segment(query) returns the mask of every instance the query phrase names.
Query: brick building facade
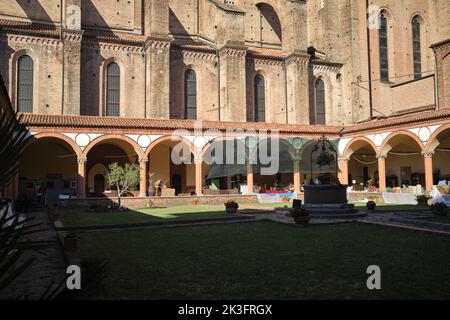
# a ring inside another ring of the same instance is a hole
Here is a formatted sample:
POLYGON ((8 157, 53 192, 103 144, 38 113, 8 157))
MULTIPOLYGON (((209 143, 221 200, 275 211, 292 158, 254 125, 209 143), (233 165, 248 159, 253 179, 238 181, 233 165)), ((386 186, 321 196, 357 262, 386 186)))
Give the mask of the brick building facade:
MULTIPOLYGON (((450 4, 445 0, 402 1, 312 0, 247 1, 199 0, 190 1, 168 0, 70 0, 20 1, 0 0, 0 70, 15 110, 26 114, 23 119, 33 135, 18 177, 8 192, 16 196, 36 189, 36 185, 43 184, 57 193, 70 193, 82 196, 104 193, 107 165, 113 161, 132 161, 140 163, 141 173, 140 196, 147 196, 157 180, 178 194, 202 193, 209 167, 203 161, 203 154, 214 139, 205 135, 200 142, 194 137, 195 121, 203 121, 203 129, 215 128, 222 133, 231 128, 276 131, 292 145, 292 155, 300 157, 304 150, 293 143, 295 139, 316 139, 322 135, 339 140, 340 181, 344 183, 365 183, 376 178, 379 190, 397 186, 419 184, 429 190, 440 180, 450 177, 450 27, 448 23, 450 4), (170 163, 169 153, 179 141, 189 146, 194 162, 183 166, 170 163), (173 139, 175 129, 184 131, 173 139)), ((258 177, 251 172, 237 179, 251 190, 255 185, 292 184, 295 192, 300 192, 301 183, 313 177, 293 167, 293 173, 274 178, 258 177)), ((222 189, 230 189, 233 177, 220 184, 222 189)))

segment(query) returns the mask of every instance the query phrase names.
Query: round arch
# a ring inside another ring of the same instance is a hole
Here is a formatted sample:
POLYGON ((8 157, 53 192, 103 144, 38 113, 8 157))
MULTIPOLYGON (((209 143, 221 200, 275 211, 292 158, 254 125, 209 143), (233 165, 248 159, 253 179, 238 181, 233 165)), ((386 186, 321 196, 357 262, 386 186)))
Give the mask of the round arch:
POLYGON ((140 158, 144 158, 145 154, 137 143, 129 137, 121 135, 104 135, 97 138, 90 142, 88 146, 84 149, 83 154, 85 156, 87 156, 92 149, 96 146, 103 142, 107 142, 109 141, 113 142, 116 141, 114 140, 123 142, 131 146, 132 148, 140 158))
POLYGON ((342 157, 347 158, 351 156, 356 150, 352 149, 352 148, 355 144, 360 143, 364 144, 365 143, 369 145, 375 153, 377 156, 378 154, 378 150, 373 141, 367 138, 367 137, 360 136, 354 138, 348 143, 343 152, 341 155, 342 157))
POLYGON ((387 152, 385 150, 386 148, 393 139, 399 136, 407 136, 411 138, 417 143, 421 150, 422 151, 424 151, 424 146, 422 142, 417 135, 416 135, 411 132, 403 130, 402 130, 391 133, 388 137, 385 138, 383 143, 381 147, 380 148, 380 155, 386 155, 387 152))
POLYGON ((80 148, 73 140, 66 136, 62 134, 56 133, 38 133, 38 134, 30 136, 26 141, 27 141, 27 147, 34 142, 45 139, 54 139, 62 141, 65 145, 70 147, 78 157, 82 157, 83 153, 80 148))
POLYGON ((157 139, 150 144, 147 149, 144 153, 144 157, 148 157, 149 156, 151 151, 158 145, 166 141, 176 142, 175 141, 186 143, 189 147, 190 152, 197 158, 200 155, 193 143, 187 139, 183 137, 179 136, 164 136, 157 139))
POLYGON ((443 125, 434 132, 433 133, 428 140, 427 144, 425 147, 425 151, 426 151, 430 152, 435 150, 439 144, 439 142, 437 139, 440 134, 448 130, 450 130, 450 124, 445 124, 447 125, 443 125))

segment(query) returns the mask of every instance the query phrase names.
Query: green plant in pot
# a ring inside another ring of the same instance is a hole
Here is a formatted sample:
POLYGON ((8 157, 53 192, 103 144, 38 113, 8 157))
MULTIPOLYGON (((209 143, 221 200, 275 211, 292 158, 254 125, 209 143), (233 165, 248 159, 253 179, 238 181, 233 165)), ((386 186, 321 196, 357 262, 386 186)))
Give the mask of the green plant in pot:
POLYGON ((431 206, 431 209, 434 215, 441 216, 443 217, 448 215, 448 206, 444 203, 436 203, 431 206))
POLYGON ((293 208, 290 210, 290 214, 292 218, 293 217, 297 225, 308 225, 310 221, 310 216, 308 212, 308 211, 303 208, 293 208))
POLYGON ((420 205, 426 205, 424 206, 428 205, 428 201, 432 198, 430 196, 424 195, 418 195, 417 197, 416 195, 417 204, 420 205))
POLYGON ((375 210, 376 206, 376 202, 374 201, 368 201, 366 205, 367 209, 372 211, 375 210))

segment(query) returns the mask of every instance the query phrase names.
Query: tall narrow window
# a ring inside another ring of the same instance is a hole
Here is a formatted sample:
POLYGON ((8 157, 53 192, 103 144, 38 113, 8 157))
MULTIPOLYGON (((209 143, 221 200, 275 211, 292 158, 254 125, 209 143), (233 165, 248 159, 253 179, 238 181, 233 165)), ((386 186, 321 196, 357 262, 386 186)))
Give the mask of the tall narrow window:
POLYGON ((325 95, 325 86, 323 80, 319 79, 316 83, 316 111, 315 120, 316 124, 325 125, 326 123, 326 116, 325 95))
POLYGON ((255 121, 258 122, 265 122, 265 112, 266 114, 265 105, 265 81, 263 76, 258 74, 255 78, 254 83, 255 106, 255 121))
POLYGON ((380 14, 379 28, 380 26, 379 33, 379 42, 380 64, 380 76, 381 80, 388 81, 389 79, 389 74, 388 51, 388 42, 387 23, 387 19, 384 13, 380 14))
POLYGON ((422 75, 421 58, 421 26, 420 22, 419 17, 416 16, 413 20, 412 22, 413 42, 413 50, 414 72, 414 78, 416 79, 420 79, 422 75))
POLYGON ((34 70, 33 61, 31 57, 27 55, 23 55, 18 59, 17 86, 17 110, 20 112, 29 113, 33 113, 33 88, 34 70))
POLYGON ((185 72, 185 119, 196 120, 197 118, 197 91, 196 74, 194 70, 190 69, 185 72))
POLYGON ((107 66, 107 75, 106 80, 107 78, 106 89, 106 116, 116 117, 120 117, 120 68, 118 64, 113 62, 107 66))

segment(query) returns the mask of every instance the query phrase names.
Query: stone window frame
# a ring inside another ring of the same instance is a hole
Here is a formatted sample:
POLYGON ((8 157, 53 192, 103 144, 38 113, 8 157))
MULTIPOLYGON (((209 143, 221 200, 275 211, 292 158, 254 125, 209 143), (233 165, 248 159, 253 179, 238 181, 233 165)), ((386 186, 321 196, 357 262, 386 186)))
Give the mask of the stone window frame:
POLYGON ((17 50, 12 56, 10 60, 10 70, 9 74, 11 75, 9 82, 11 103, 15 111, 17 111, 18 93, 18 65, 19 59, 23 56, 28 56, 32 59, 33 63, 33 100, 32 113, 39 113, 38 103, 39 95, 39 60, 37 56, 32 49, 25 49, 17 50))
POLYGON ((268 118, 268 107, 267 109, 269 99, 268 98, 269 94, 268 93, 268 78, 265 72, 264 72, 260 70, 259 71, 255 73, 252 79, 253 101, 253 121, 256 122, 266 123, 268 118), (262 78, 264 86, 264 120, 262 121, 259 120, 257 106, 258 108, 256 101, 257 101, 256 90, 256 81, 257 77, 258 77, 262 78))
POLYGON ((106 108, 107 108, 106 102, 107 96, 107 70, 108 66, 112 63, 116 63, 119 67, 120 71, 120 98, 119 117, 126 116, 125 108, 127 99, 126 94, 126 90, 125 79, 126 73, 125 66, 121 59, 117 57, 111 57, 104 60, 101 65, 101 70, 100 75, 101 73, 100 82, 100 105, 99 116, 107 116, 106 108))

